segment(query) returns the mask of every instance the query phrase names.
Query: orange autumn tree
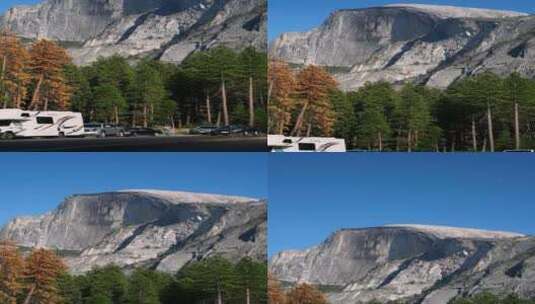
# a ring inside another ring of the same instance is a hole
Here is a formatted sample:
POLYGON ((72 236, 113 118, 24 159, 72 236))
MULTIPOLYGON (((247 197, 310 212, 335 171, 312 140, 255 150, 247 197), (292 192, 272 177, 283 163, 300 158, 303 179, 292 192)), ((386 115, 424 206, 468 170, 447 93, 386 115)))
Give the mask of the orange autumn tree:
POLYGON ((43 249, 37 249, 30 254, 27 259, 25 272, 25 276, 27 288, 24 304, 34 303, 47 304, 55 304, 59 303, 61 298, 59 294, 57 283, 58 278, 66 271, 66 267, 61 260, 51 251, 43 249))
POLYGON ((296 89, 297 84, 294 75, 286 63, 281 61, 274 60, 269 63, 268 79, 269 83, 268 103, 269 101, 269 115, 271 132, 275 134, 283 134, 286 128, 290 123, 292 117, 291 114, 295 106, 295 101, 292 96, 296 89))
POLYGON ((323 294, 318 290, 312 286, 308 284, 300 284, 293 288, 288 294, 288 304, 327 304, 327 300, 323 294))
POLYGON ((13 243, 6 241, 2 241, 0 244, 0 303, 7 304, 17 304, 17 298, 23 291, 22 279, 23 277, 24 261, 19 251, 13 243))
POLYGON ((27 89, 26 88, 30 80, 30 76, 26 69, 29 59, 29 54, 20 41, 13 33, 3 29, 0 33, 0 100, 2 100, 1 106, 4 108, 11 106, 16 108, 20 108, 23 100, 27 93, 27 89))
POLYGON ((280 282, 272 275, 268 273, 268 303, 271 304, 286 304, 287 302, 286 296, 283 290, 282 290, 280 282))
POLYGON ((68 109, 69 101, 71 93, 71 88, 67 85, 64 74, 63 69, 67 64, 71 63, 71 59, 65 50, 55 43, 47 40, 38 40, 30 49, 30 61, 29 68, 33 77, 34 88, 29 109, 40 110, 47 110, 51 107, 62 110, 68 109))
POLYGON ((312 129, 315 129, 319 135, 328 136, 332 134, 335 118, 335 114, 330 99, 330 93, 337 88, 337 82, 328 72, 321 68, 316 66, 308 66, 297 74, 297 91, 301 105, 301 109, 298 115, 297 120, 291 135, 299 135, 304 130, 306 130, 306 135, 310 136, 312 129))

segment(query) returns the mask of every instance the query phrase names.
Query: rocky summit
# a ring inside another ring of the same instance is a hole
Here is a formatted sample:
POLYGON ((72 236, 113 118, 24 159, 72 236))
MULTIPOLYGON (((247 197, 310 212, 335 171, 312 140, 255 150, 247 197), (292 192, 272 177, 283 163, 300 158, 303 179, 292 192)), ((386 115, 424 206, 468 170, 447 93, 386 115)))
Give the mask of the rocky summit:
POLYGON ((443 304, 458 296, 468 296, 484 291, 496 293, 516 293, 523 297, 535 297, 535 237, 514 233, 434 226, 414 225, 393 225, 373 228, 339 230, 325 241, 316 247, 301 251, 284 251, 273 257, 270 262, 270 270, 278 279, 291 284, 302 282, 318 285, 328 292, 329 301, 334 304, 365 303, 375 300, 384 303, 397 300, 409 303, 443 304))
POLYGON ((366 82, 387 81, 393 83, 410 81, 440 88, 446 87, 457 79, 489 70, 502 76, 517 71, 528 77, 535 77, 535 17, 516 12, 445 6, 410 4, 396 4, 387 6, 358 9, 347 9, 335 11, 322 25, 307 32, 283 34, 270 44, 270 55, 298 66, 309 64, 324 66, 334 73, 343 90, 353 90, 363 86, 366 82))
POLYGON ((0 19, 0 28, 7 28, 24 38, 33 40, 44 38, 58 41, 68 48, 76 64, 85 64, 93 62, 100 56, 106 57, 116 54, 133 59, 148 56, 170 62, 180 62, 192 52, 222 45, 236 49, 242 49, 251 45, 259 49, 266 49, 266 20, 267 8, 266 0, 44 0, 39 4, 32 6, 19 6, 9 9, 0 19))
POLYGON ((170 273, 177 271, 190 262, 218 254, 235 262, 244 257, 249 257, 261 261, 266 260, 266 226, 267 214, 265 201, 250 198, 205 194, 148 190, 127 190, 125 191, 71 196, 65 199, 56 210, 37 217, 21 217, 13 219, 0 230, 0 240, 10 240, 25 248, 45 248, 57 250, 61 253, 73 273, 83 273, 97 266, 115 264, 127 270, 133 267, 144 266, 170 273))

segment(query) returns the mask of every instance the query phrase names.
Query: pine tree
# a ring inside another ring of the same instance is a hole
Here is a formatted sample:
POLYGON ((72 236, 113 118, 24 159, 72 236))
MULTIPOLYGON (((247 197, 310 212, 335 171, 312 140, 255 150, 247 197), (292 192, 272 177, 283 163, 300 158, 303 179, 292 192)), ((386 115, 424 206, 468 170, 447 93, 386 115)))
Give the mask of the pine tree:
POLYGON ((216 91, 219 87, 219 79, 214 79, 214 76, 208 64, 207 64, 211 59, 208 52, 197 52, 188 57, 182 64, 182 68, 175 75, 174 84, 175 82, 174 90, 180 92, 180 94, 187 96, 189 100, 193 94, 195 95, 194 91, 200 91, 204 93, 203 99, 205 103, 206 113, 206 121, 211 125, 213 122, 212 112, 214 108, 212 101, 216 91))
POLYGON ((418 145, 419 137, 425 132, 431 121, 430 110, 423 96, 418 92, 416 87, 411 84, 406 84, 401 91, 401 104, 400 104, 402 115, 403 124, 407 133, 407 148, 408 152, 412 151, 414 147, 418 145))
POLYGON ((483 115, 485 108, 479 101, 471 98, 470 93, 472 90, 473 82, 471 78, 466 78, 451 85, 445 92, 445 96, 438 105, 438 119, 443 127, 447 129, 454 129, 456 133, 460 127, 461 128, 468 122, 471 135, 471 139, 472 149, 474 152, 478 151, 478 136, 479 122, 483 115))
MULTIPOLYGON (((388 83, 380 82, 375 84, 367 83, 358 93, 356 97, 356 106, 359 110, 358 115, 359 126, 357 129, 357 135, 360 141, 366 144, 368 149, 375 145, 380 152, 384 147, 384 140, 391 134, 391 129, 387 113, 393 116, 396 100, 393 96, 395 92, 388 83)), ((394 120, 392 116, 389 120, 394 120)))
POLYGON ((223 121, 225 126, 230 124, 229 107, 228 95, 229 83, 238 76, 239 70, 238 58, 236 54, 229 49, 224 47, 218 47, 209 51, 210 60, 208 61, 210 70, 215 72, 220 78, 221 89, 223 121))
POLYGON ((106 121, 113 121, 115 124, 119 124, 120 118, 120 113, 126 108, 127 104, 120 91, 120 90, 111 84, 104 84, 94 88, 94 91, 92 95, 97 109, 96 117, 102 119, 106 121))
POLYGON ((138 105, 142 106, 143 127, 147 127, 153 122, 155 110, 163 100, 167 99, 167 94, 163 80, 159 72, 151 65, 149 61, 142 61, 137 65, 134 80, 134 99, 138 105))
POLYGON ((359 138, 367 142, 369 147, 370 147, 376 143, 377 148, 379 151, 383 151, 385 137, 390 134, 390 127, 387 122, 383 110, 381 106, 376 104, 370 103, 366 107, 360 118, 360 126, 358 134, 359 138))
POLYGON ((488 131, 487 133, 491 152, 495 152, 494 127, 493 112, 503 103, 504 97, 504 87, 502 79, 495 75, 489 72, 485 72, 472 78, 468 89, 467 96, 469 98, 474 102, 485 108, 487 121, 487 127, 488 131))
POLYGON ((94 269, 85 275, 83 293, 86 298, 93 297, 98 299, 103 296, 110 300, 113 303, 123 303, 126 301, 128 286, 128 280, 120 267, 112 265, 110 265, 103 267, 94 269))
POLYGON ((355 134, 357 123, 353 105, 351 100, 346 93, 339 90, 336 90, 330 93, 330 99, 335 113, 335 122, 333 126, 333 134, 335 137, 344 138, 348 146, 352 146, 355 138, 355 134))
POLYGON ((57 285, 59 290, 60 296, 63 301, 59 304, 64 304, 83 303, 82 286, 81 282, 84 277, 82 276, 74 276, 67 273, 63 273, 65 274, 60 275, 57 281, 57 285))
POLYGON ((157 284, 159 283, 157 279, 155 279, 155 273, 144 269, 136 269, 131 275, 129 279, 128 304, 160 304, 159 297, 159 289, 157 284))
MULTIPOLYGON (((126 59, 117 55, 106 58, 99 58, 88 70, 88 79, 94 91, 99 87, 106 87, 108 92, 112 92, 116 98, 105 100, 90 100, 91 107, 94 111, 99 110, 106 109, 109 113, 113 113, 113 120, 117 125, 120 121, 120 115, 122 111, 126 110, 127 102, 132 100, 136 91, 133 87, 134 75, 134 70, 129 64, 126 59), (111 105, 113 109, 107 109, 111 105), (111 90, 110 86, 116 88, 111 90), (103 101, 103 105, 99 102, 103 101)), ((98 115, 97 112, 92 114, 98 115)), ((106 116, 106 120, 110 119, 106 116)), ((137 109, 131 109, 135 111, 137 109)))
POLYGON ((236 274, 233 265, 226 260, 220 257, 212 257, 188 266, 180 272, 178 282, 185 289, 193 290, 200 300, 211 300, 218 304, 223 304, 229 298, 236 289, 237 285, 236 274))
POLYGON ((515 149, 521 149, 521 128, 520 123, 521 119, 520 116, 521 108, 524 110, 531 107, 535 104, 535 86, 532 81, 521 77, 517 72, 510 74, 504 81, 505 93, 505 99, 512 108, 512 118, 515 136, 515 149))
POLYGON ((214 85, 218 87, 218 93, 221 97, 221 108, 223 123, 226 125, 230 124, 230 116, 229 112, 231 107, 229 100, 230 90, 237 86, 239 79, 244 79, 243 70, 240 65, 238 55, 231 50, 225 47, 217 47, 207 51, 198 53, 185 60, 184 66, 185 72, 195 78, 201 80, 203 88, 207 88, 206 93, 207 104, 210 96, 209 91, 213 90, 214 85))
POLYGON ((258 52, 252 47, 248 47, 241 52, 239 56, 240 70, 241 68, 240 75, 243 75, 248 85, 248 112, 249 118, 248 122, 249 126, 254 127, 255 125, 255 106, 258 102, 258 98, 262 95, 266 87, 267 73, 267 57, 264 53, 258 52))
POLYGON ((87 118, 92 121, 94 117, 93 101, 90 83, 86 76, 84 72, 87 68, 79 68, 72 64, 68 64, 70 65, 65 66, 64 72, 66 79, 67 85, 72 88, 72 93, 70 106, 71 110, 83 113, 83 116, 87 118))
POLYGON ((236 266, 236 271, 238 276, 240 292, 245 292, 245 304, 258 303, 266 303, 267 281, 266 279, 267 275, 267 265, 263 263, 254 262, 251 258, 243 258, 236 266))

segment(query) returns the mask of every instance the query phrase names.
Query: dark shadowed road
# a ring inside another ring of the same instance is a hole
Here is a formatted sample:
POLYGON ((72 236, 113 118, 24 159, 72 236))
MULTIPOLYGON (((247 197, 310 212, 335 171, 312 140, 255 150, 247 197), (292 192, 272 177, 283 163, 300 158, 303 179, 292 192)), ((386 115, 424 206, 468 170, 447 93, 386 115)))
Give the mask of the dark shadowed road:
POLYGON ((265 137, 231 137, 223 136, 219 137, 205 136, 168 136, 164 137, 137 137, 115 138, 95 138, 31 139, 0 140, 0 151, 5 152, 9 151, 18 152, 119 152, 218 152, 263 152, 267 151, 267 143, 265 137))

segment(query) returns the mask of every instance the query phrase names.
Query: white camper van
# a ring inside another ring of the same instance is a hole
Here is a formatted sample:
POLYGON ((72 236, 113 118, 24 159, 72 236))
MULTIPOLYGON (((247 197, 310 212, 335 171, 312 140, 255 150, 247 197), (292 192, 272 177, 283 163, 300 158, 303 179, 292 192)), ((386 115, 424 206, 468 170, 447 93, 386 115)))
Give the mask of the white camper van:
POLYGON ((268 135, 268 146, 271 152, 346 152, 346 145, 344 139, 320 137, 289 137, 282 135, 268 135))
POLYGON ((0 137, 7 139, 18 137, 53 137, 76 136, 84 136, 84 125, 81 113, 64 111, 28 111, 17 109, 0 109, 0 137))

